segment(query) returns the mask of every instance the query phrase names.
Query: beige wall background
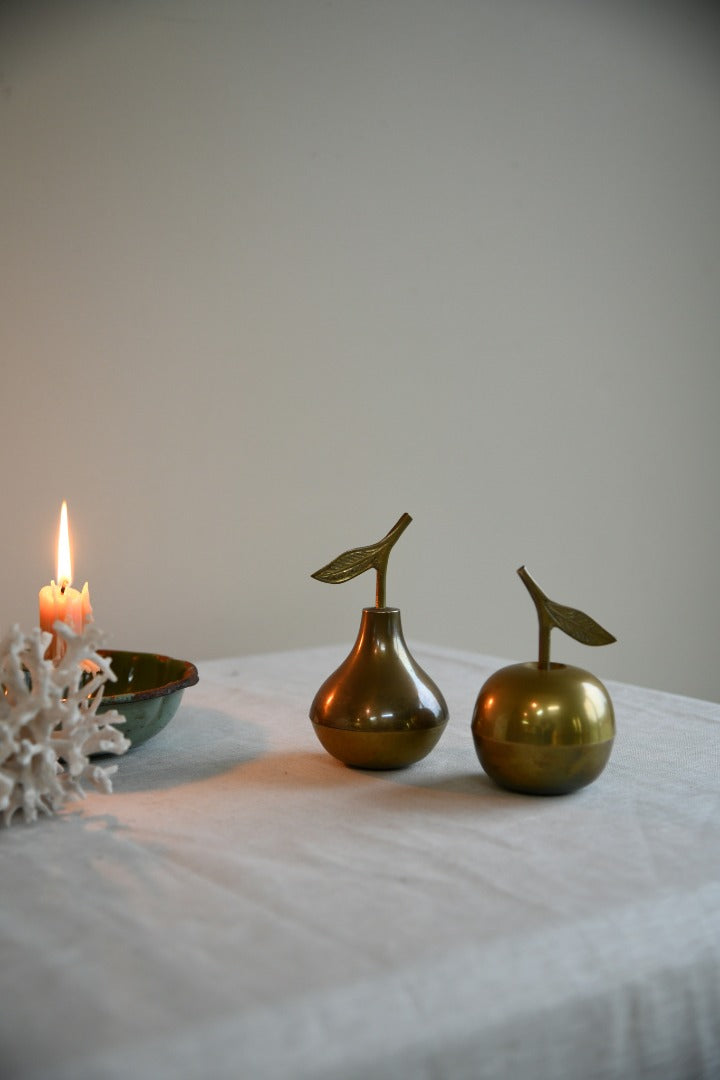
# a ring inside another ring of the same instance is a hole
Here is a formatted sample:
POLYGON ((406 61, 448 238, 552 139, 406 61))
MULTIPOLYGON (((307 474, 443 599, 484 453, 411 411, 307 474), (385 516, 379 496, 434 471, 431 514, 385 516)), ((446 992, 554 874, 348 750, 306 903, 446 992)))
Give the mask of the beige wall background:
POLYGON ((69 499, 78 584, 89 578, 96 616, 113 647, 157 650, 196 659, 354 640, 361 606, 374 600, 371 576, 331 590, 308 576, 342 549, 379 538, 405 509, 415 517, 390 561, 388 601, 401 607, 408 637, 519 660, 535 654, 534 612, 514 569, 524 561, 553 598, 583 608, 617 635, 617 645, 592 651, 554 634, 554 655, 611 678, 720 700, 719 438, 720 31, 709 4, 629 2, 358 0, 116 0, 5 5, 0 19, 2 282, 0 293, 3 515, 0 543, 3 624, 36 625, 36 591, 52 576, 59 501, 69 499))

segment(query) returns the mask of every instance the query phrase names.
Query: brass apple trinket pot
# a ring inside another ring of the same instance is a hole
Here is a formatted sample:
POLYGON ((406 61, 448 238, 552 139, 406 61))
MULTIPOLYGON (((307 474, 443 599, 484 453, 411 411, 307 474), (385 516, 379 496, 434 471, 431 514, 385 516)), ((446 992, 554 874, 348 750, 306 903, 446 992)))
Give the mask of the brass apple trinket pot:
POLYGON ((407 767, 425 757, 437 743, 447 723, 448 715, 447 705, 439 689, 413 658, 404 639, 399 608, 386 606, 386 576, 389 553, 412 519, 404 513, 388 534, 375 544, 346 551, 311 576, 317 580, 333 584, 345 582, 372 568, 376 570, 376 605, 363 609, 359 631, 354 647, 339 668, 328 677, 315 695, 309 714, 319 741, 330 754, 348 766, 372 769, 397 769, 407 767))
POLYGON ((539 621, 539 661, 509 665, 494 673, 484 684, 477 699, 472 721, 472 732, 478 757, 485 772, 499 785, 518 792, 541 795, 568 794, 592 782, 600 775, 610 757, 615 733, 614 710, 607 689, 595 676, 581 668, 550 661, 550 632, 555 627, 588 646, 613 643, 616 639, 582 611, 550 601, 523 566, 517 571, 534 601, 539 621))

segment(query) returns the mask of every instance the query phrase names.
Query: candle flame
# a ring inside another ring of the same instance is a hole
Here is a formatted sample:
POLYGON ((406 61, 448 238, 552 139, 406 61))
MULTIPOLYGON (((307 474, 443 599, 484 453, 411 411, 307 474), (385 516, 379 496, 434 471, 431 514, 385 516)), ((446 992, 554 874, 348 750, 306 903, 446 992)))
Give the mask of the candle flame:
POLYGON ((67 503, 63 500, 60 516, 60 523, 58 537, 57 562, 57 583, 63 590, 72 583, 72 567, 69 536, 67 503))

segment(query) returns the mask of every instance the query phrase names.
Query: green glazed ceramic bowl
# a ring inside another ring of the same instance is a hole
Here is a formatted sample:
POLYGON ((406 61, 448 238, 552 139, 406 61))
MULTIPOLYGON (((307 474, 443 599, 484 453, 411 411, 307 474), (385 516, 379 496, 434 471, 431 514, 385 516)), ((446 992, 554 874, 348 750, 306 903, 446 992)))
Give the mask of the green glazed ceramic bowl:
POLYGON ((185 688, 197 683, 199 678, 195 665, 189 662, 156 654, 100 649, 101 655, 109 657, 117 682, 106 682, 102 701, 98 709, 99 714, 114 709, 126 719, 119 729, 130 740, 132 747, 142 744, 165 728, 177 711, 185 688))

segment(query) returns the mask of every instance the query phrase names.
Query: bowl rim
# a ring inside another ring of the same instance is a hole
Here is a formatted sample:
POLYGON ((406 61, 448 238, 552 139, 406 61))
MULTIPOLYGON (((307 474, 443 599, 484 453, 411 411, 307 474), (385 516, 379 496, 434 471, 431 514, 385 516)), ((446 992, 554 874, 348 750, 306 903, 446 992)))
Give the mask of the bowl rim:
MULTIPOLYGON (((100 648, 97 653, 111 660, 116 656, 145 657, 162 662, 170 662, 183 665, 182 675, 178 678, 162 684, 156 687, 116 694, 104 692, 102 699, 103 704, 125 704, 169 695, 196 684, 199 680, 199 676, 196 665, 192 662, 171 657, 164 654, 145 652, 134 650, 122 650, 100 648)), ((113 687, 109 680, 105 684, 104 689, 113 687)))

